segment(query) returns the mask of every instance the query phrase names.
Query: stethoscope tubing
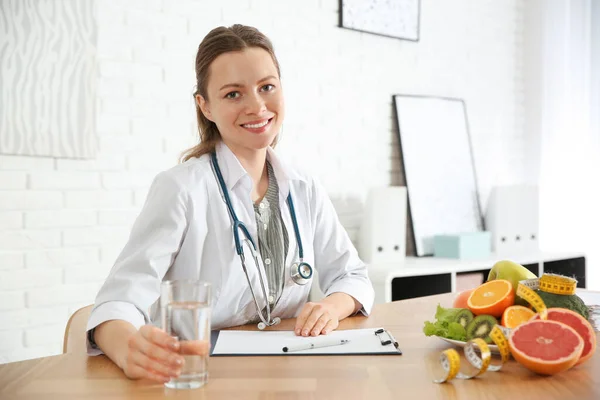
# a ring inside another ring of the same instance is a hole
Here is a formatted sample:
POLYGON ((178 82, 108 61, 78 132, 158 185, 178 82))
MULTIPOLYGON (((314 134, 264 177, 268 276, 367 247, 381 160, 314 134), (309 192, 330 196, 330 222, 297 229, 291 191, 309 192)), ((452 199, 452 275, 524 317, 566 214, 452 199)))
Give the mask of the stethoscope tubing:
POLYGON ((296 238, 298 245, 298 249, 299 257, 302 262, 303 258, 303 247, 301 238, 296 217, 295 209, 294 206, 292 198, 290 193, 287 198, 288 206, 289 207, 295 233, 296 238))
MULTIPOLYGON (((256 245, 244 223, 238 219, 234 209, 223 177, 218 162, 215 151, 211 155, 211 163, 219 184, 221 192, 233 224, 233 234, 235 243, 236 251, 241 260, 242 267, 246 277, 259 317, 262 322, 258 325, 261 330, 268 326, 277 325, 280 321, 278 317, 271 319, 271 309, 262 275, 258 265, 258 258, 256 252, 256 245), (258 270, 261 288, 266 304, 266 320, 261 309, 250 280, 245 261, 242 242, 240 239, 239 230, 241 230, 248 244, 258 270)), ((300 262, 294 264, 298 270, 291 275, 294 282, 301 285, 307 283, 312 276, 312 267, 303 261, 303 248, 294 206, 293 200, 290 192, 287 197, 287 201, 292 221, 298 247, 298 253, 300 262), (308 268, 308 276, 304 277, 300 268, 301 266, 308 268), (301 279, 299 281, 296 275, 299 275, 301 279)))

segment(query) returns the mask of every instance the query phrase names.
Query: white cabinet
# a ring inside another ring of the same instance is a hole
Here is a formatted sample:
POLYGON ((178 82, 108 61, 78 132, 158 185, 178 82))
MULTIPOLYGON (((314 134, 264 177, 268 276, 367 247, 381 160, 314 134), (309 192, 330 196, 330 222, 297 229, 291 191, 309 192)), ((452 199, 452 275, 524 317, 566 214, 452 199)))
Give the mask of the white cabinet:
POLYGON ((575 277, 578 281, 578 287, 586 289, 586 262, 584 253, 565 253, 533 252, 510 256, 506 255, 499 256, 493 255, 489 258, 476 260, 462 260, 431 257, 406 257, 403 263, 385 264, 374 264, 369 266, 369 275, 375 290, 375 304, 456 291, 457 285, 457 278, 464 274, 480 272, 482 276, 482 283, 487 277, 489 271, 496 262, 502 260, 511 260, 524 266, 538 276, 545 272, 550 272, 575 277))

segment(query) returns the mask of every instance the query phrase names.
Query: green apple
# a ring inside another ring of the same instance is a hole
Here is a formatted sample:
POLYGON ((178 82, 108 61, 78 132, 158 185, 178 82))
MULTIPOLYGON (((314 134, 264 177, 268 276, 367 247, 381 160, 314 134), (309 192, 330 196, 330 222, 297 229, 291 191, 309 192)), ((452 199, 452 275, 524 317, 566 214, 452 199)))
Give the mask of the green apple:
POLYGON ((515 304, 528 306, 528 304, 525 300, 517 296, 516 297, 516 292, 519 281, 529 279, 537 279, 536 275, 521 265, 509 260, 503 260, 495 263, 488 276, 487 281, 490 281, 500 279, 504 279, 510 281, 513 287, 515 294, 515 304))

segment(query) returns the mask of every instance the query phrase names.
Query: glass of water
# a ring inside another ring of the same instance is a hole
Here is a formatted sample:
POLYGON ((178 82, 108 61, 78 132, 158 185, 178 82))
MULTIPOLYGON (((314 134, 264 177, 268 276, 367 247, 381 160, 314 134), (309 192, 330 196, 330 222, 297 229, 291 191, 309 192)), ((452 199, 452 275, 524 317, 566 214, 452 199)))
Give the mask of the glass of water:
POLYGON ((180 389, 192 389, 201 387, 208 382, 208 363, 210 343, 211 321, 210 308, 211 304, 211 287, 210 283, 194 280, 174 280, 162 282, 160 300, 162 329, 172 336, 178 339, 180 344, 180 353, 184 358, 184 364, 179 377, 173 378, 164 385, 169 388, 180 389))

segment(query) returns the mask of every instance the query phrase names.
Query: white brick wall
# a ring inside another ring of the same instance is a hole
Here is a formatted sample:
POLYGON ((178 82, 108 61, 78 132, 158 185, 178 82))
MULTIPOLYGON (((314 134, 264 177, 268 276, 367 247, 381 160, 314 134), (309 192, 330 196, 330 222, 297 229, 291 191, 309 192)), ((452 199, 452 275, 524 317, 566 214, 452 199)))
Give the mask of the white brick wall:
POLYGON ((29 175, 29 188, 34 190, 41 189, 61 190, 62 189, 95 189, 100 187, 100 174, 95 172, 70 172, 48 171, 41 172, 31 172, 29 175))
POLYGON ((19 252, 7 251, 0 251, 0 270, 5 269, 16 269, 24 267, 24 257, 23 253, 19 252))
POLYGON ((93 264, 99 262, 99 251, 97 247, 87 247, 79 246, 69 248, 65 247, 50 249, 45 249, 41 251, 30 251, 25 254, 25 263, 28 268, 43 267, 43 266, 56 268, 65 267, 69 267, 80 264, 88 263, 93 264))
MULTIPOLYGON (((2 290, 0 293, 0 311, 13 310, 21 310, 25 308, 25 302, 24 291, 2 290)), ((11 322, 6 320, 6 324, 5 328, 10 328, 11 322)))
POLYGON ((59 247, 61 244, 61 231, 58 229, 53 229, 51 230, 14 230, 0 231, 0 251, 23 250, 29 250, 53 247, 59 247))
POLYGON ((239 23, 255 25, 272 38, 281 64, 288 111, 279 152, 293 162, 301 162, 324 182, 352 238, 357 238, 362 205, 369 187, 398 183, 398 152, 390 97, 397 93, 429 94, 465 98, 468 110, 478 176, 484 202, 491 185, 519 181, 524 172, 521 54, 522 8, 519 1, 421 0, 421 42, 413 43, 338 28, 338 0, 312 0, 299 3, 273 0, 205 1, 138 0, 122 2, 99 0, 97 4, 98 40, 98 108, 96 123, 100 152, 94 160, 58 159, 0 155, 0 360, 12 361, 60 353, 64 329, 68 316, 80 306, 90 304, 127 237, 132 222, 145 199, 147 189, 156 173, 175 164, 179 153, 194 142, 196 131, 193 104, 195 51, 204 34, 217 25, 239 23))
POLYGON ((59 268, 34 268, 28 269, 0 271, 0 291, 11 291, 15 289, 29 289, 41 287, 56 287, 62 285, 63 271, 59 268))
POLYGON ((26 189, 27 185, 27 175, 25 172, 9 171, 0 171, 0 190, 26 189))
POLYGON ((57 209, 63 207, 63 193, 59 191, 40 191, 8 190, 2 190, 0 194, 0 210, 21 210, 44 209, 57 209))
POLYGON ((25 228, 50 228, 59 226, 62 227, 73 227, 92 226, 96 224, 97 214, 95 211, 66 210, 58 210, 50 211, 45 210, 41 211, 29 211, 24 213, 25 219, 25 228))
POLYGON ((3 229, 19 229, 23 227, 23 213, 18 211, 0 211, 0 227, 3 227, 3 229))

